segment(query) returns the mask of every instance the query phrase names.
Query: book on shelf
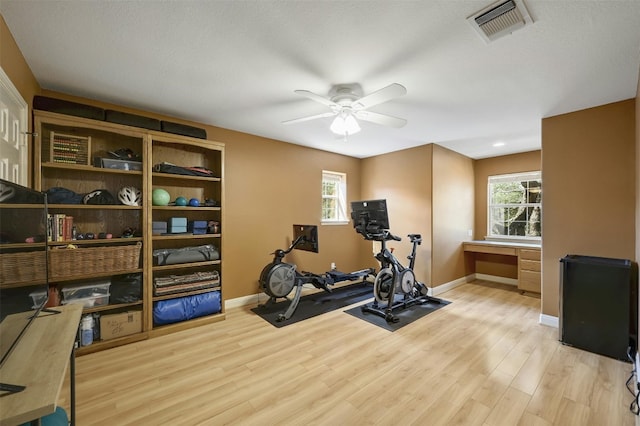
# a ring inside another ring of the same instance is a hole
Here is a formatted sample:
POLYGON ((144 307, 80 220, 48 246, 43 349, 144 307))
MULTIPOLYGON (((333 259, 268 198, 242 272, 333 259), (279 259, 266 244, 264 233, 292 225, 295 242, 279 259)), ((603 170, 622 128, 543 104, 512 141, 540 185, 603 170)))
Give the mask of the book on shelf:
POLYGON ((69 241, 73 239, 73 216, 58 213, 56 214, 47 214, 47 241, 52 242, 69 241))

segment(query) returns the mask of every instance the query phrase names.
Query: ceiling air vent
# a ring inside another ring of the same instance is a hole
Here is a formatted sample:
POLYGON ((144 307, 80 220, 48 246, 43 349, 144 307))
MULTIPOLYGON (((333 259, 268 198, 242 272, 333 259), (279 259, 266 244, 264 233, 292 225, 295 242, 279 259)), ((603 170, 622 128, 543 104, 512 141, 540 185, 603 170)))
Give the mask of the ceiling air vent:
POLYGON ((508 0, 495 3, 467 18, 467 20, 487 43, 513 32, 533 22, 524 4, 523 0, 508 0))

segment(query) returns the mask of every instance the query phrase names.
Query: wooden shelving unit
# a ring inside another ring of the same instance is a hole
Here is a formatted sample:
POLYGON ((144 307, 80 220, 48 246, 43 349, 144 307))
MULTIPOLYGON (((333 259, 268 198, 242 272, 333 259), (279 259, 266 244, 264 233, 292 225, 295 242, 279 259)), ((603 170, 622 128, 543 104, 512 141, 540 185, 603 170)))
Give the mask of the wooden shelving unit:
MULTIPOLYGON (((140 189, 142 196, 142 205, 134 206, 120 204, 98 205, 48 203, 49 213, 71 215, 78 234, 92 233, 95 239, 80 239, 49 242, 50 250, 60 249, 71 244, 79 249, 109 247, 116 245, 141 243, 140 259, 138 267, 118 271, 117 276, 128 274, 141 274, 143 283, 139 301, 84 308, 82 315, 106 315, 127 311, 142 311, 142 329, 134 334, 106 340, 96 340, 92 345, 79 348, 78 354, 89 353, 147 338, 224 319, 224 301, 220 288, 190 291, 178 294, 154 296, 153 285, 154 276, 216 270, 222 277, 223 264, 224 144, 220 143, 107 122, 41 111, 34 111, 34 130, 37 134, 34 140, 34 190, 45 191, 55 188, 64 188, 81 195, 99 189, 106 189, 116 198, 121 187, 129 186, 140 189), (173 324, 154 326, 153 311, 155 303, 179 297, 197 295, 211 291, 220 291, 221 311, 173 324), (153 250, 185 247, 213 243, 220 254, 220 260, 159 266, 153 264, 153 250), (193 220, 213 220, 221 224, 216 234, 202 234, 152 235, 152 222, 166 220, 177 216, 193 220), (51 161, 51 137, 58 134, 87 141, 87 164, 74 164, 51 161), (97 167, 100 158, 108 158, 110 152, 124 148, 140 154, 142 170, 126 170, 97 167), (167 189, 174 200, 178 196, 203 200, 207 198, 216 200, 216 207, 153 206, 151 194, 155 187, 167 189), (199 166, 214 170, 215 177, 168 174, 155 171, 154 165, 166 161, 184 167, 199 166), (112 238, 96 238, 101 235, 111 234, 112 238), (124 236, 133 230, 133 236, 124 236)), ((112 273, 104 271, 79 270, 73 277, 48 281, 60 288, 92 279, 113 277, 112 273)))

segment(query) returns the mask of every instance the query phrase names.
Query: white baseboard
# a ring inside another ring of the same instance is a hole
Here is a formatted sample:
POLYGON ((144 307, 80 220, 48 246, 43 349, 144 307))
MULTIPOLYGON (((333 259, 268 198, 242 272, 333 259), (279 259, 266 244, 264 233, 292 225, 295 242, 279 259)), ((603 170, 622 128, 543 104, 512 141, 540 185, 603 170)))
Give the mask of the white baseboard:
POLYGON ((447 283, 434 287, 428 287, 428 295, 434 297, 453 289, 461 285, 473 280, 473 278, 470 274, 470 276, 463 277, 447 283))
POLYGON ((557 328, 559 328, 559 318, 557 317, 552 316, 544 314, 540 314, 539 320, 539 324, 557 328))
MULTIPOLYGON (((225 301, 225 309, 238 307, 255 304, 264 303, 270 298, 266 293, 262 292, 254 294, 231 299, 225 301)), ((319 291, 319 290, 313 287, 303 287, 301 294, 304 295, 319 291)))
POLYGON ((513 278, 509 278, 498 276, 491 275, 485 274, 478 273, 474 274, 475 279, 482 280, 490 281, 498 283, 516 286, 518 285, 518 280, 513 278))
POLYGON ((265 300, 269 298, 266 294, 263 293, 259 294, 254 294, 231 299, 225 301, 225 309, 233 308, 238 307, 259 303, 260 300, 265 300))

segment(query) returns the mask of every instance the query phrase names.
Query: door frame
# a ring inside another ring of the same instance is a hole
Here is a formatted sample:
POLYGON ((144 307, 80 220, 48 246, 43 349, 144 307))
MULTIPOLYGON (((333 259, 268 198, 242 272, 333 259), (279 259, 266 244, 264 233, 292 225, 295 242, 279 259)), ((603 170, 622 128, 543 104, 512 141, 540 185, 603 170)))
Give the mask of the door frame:
POLYGON ((4 70, 0 66, 0 163, 0 167, 3 171, 0 177, 18 184, 25 186, 29 186, 29 146, 27 137, 28 135, 28 104, 22 97, 4 70), (2 154, 3 146, 7 143, 13 143, 13 148, 19 152, 14 156, 13 161, 10 163, 11 158, 2 154), (11 134, 12 139, 5 142, 2 137, 2 132, 7 135, 11 134), (3 108, 4 105, 17 106, 12 111, 9 106, 3 108))

